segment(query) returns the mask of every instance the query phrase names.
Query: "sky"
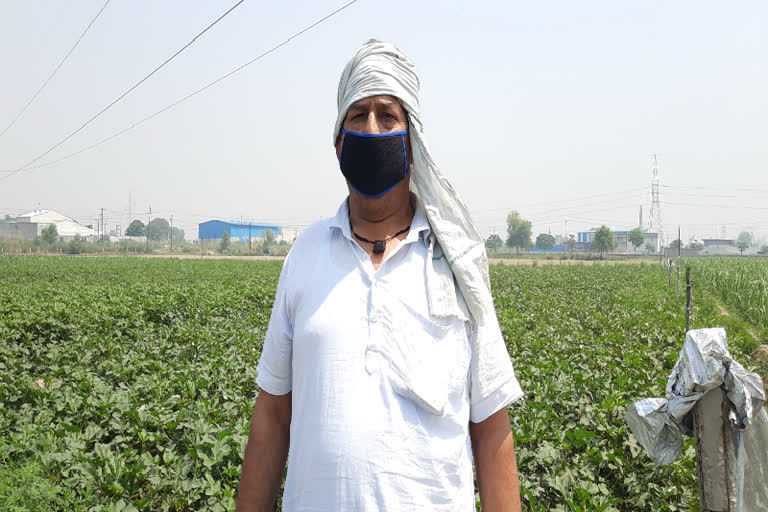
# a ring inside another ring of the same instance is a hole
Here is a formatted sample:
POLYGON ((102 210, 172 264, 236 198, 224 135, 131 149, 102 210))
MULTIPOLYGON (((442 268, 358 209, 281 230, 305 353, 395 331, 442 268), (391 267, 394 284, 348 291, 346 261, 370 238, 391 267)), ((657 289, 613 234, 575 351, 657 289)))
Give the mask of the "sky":
MULTIPOLYGON (((743 229, 768 238, 768 2, 660 1, 418 2, 361 0, 240 72, 117 138, 59 163, 7 176, 64 138, 189 41, 236 2, 232 0, 184 1, 112 0, 73 53, 27 111, 0 140, 0 183, 0 214, 14 216, 37 208, 54 209, 88 225, 104 210, 108 229, 148 215, 170 217, 194 239, 198 223, 215 218, 270 222, 297 229, 334 214, 347 192, 332 146, 338 79, 346 61, 371 36, 396 43, 416 65, 421 77, 422 118, 432 155, 468 206, 482 235, 505 234, 507 213, 514 210, 533 222, 534 238, 538 233, 571 234, 604 224, 614 229, 636 228, 641 204, 647 228, 654 154, 659 164, 662 223, 669 240, 681 228, 684 241, 721 236, 735 238, 743 229)), ((82 131, 36 163, 52 162, 116 133, 248 61, 343 5, 345 0, 266 2, 247 0, 180 55, 82 131)), ((0 132, 6 127, 53 70, 105 2, 100 0, 0 2, 0 132)))

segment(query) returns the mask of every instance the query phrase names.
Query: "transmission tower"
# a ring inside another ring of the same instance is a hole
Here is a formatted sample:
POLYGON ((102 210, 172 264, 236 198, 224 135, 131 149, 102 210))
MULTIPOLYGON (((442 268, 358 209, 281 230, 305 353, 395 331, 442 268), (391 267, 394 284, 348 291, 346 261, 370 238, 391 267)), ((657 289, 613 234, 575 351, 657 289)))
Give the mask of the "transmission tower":
POLYGON ((652 199, 649 223, 649 231, 658 233, 657 242, 657 250, 660 250, 664 245, 664 236, 662 222, 661 209, 659 195, 659 172, 657 158, 654 153, 653 160, 652 199))

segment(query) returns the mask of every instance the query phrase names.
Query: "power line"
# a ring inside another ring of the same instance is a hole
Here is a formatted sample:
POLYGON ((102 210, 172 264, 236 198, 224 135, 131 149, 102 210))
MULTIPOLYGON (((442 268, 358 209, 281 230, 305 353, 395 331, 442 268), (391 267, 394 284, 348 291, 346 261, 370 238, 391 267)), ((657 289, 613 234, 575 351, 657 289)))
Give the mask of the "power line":
MULTIPOLYGON (((590 200, 595 198, 607 196, 617 196, 639 191, 648 190, 649 186, 640 187, 614 192, 602 193, 584 197, 560 200, 555 200, 542 204, 548 204, 552 203, 557 204, 569 202, 574 202, 590 200)), ((512 208, 508 207, 492 208, 489 209, 473 210, 478 213, 482 212, 501 211, 509 211, 517 208, 518 209, 526 207, 541 205, 541 201, 536 203, 531 203, 518 205, 512 208)), ((572 207, 580 207, 576 205, 572 207)), ((568 208, 566 206, 562 208, 568 208)))
POLYGON ((741 205, 731 205, 709 204, 700 204, 682 203, 678 203, 666 202, 662 201, 662 204, 665 204, 673 206, 688 206, 692 207, 713 208, 739 208, 757 210, 768 210, 768 207, 760 207, 741 205))
POLYGON ((128 95, 194 43, 199 38, 229 14, 236 8, 246 0, 240 0, 209 25, 195 36, 191 40, 135 84, 128 89, 118 97, 79 127, 46 151, 8 175, 0 179, 1 181, 19 172, 48 154, 75 135, 81 131, 92 122, 128 95))
POLYGON ((26 169, 26 165, 10 174, 0 178, 1 181, 22 170, 29 171, 55 164, 90 150, 131 130, 191 98, 244 69, 286 45, 294 39, 324 22, 359 1, 360 0, 352 0, 318 20, 251 60, 227 73, 169 105, 144 118, 128 127, 82 149, 58 159, 26 169))
POLYGON ((753 188, 737 187, 736 188, 725 186, 714 187, 700 186, 684 186, 664 185, 660 185, 664 188, 685 189, 708 190, 713 190, 722 191, 723 189, 739 191, 746 191, 755 192, 768 193, 768 189, 753 188))
POLYGON ((77 39, 75 43, 66 54, 42 85, 28 101, 22 109, 13 119, 0 134, 1 139, 5 134, 26 111, 56 74, 76 48, 110 2, 112 0, 107 0, 77 39))
POLYGON ((723 193, 723 189, 716 189, 721 193, 717 194, 698 192, 686 192, 681 190, 716 190, 703 187, 666 187, 674 189, 666 192, 662 195, 667 195, 696 197, 700 197, 704 198, 709 197, 716 198, 739 199, 747 198, 762 199, 768 198, 765 194, 768 194, 768 190, 754 189, 736 189, 726 190, 727 193, 723 193))

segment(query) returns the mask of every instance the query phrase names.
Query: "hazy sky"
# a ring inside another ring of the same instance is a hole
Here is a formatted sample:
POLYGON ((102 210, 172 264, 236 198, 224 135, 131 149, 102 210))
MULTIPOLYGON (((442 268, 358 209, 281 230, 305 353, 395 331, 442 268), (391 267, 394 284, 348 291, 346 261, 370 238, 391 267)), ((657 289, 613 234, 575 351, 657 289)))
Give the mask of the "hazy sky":
MULTIPOLYGON (((0 214, 16 215, 37 207, 55 209, 88 224, 105 207, 108 226, 126 225, 131 193, 135 217, 151 208, 165 217, 172 209, 175 222, 196 238, 197 223, 212 218, 243 218, 299 227, 333 214, 347 192, 331 146, 338 78, 346 61, 366 38, 376 37, 394 42, 417 64, 422 80, 422 113, 427 139, 435 158, 469 206, 482 233, 504 232, 506 214, 514 208, 534 223, 534 234, 546 231, 571 233, 605 223, 616 229, 636 226, 640 204, 649 215, 652 155, 659 155, 664 229, 671 235, 682 224, 684 237, 712 237, 721 225, 732 238, 743 228, 768 237, 768 2, 745 2, 579 1, 501 2, 363 0, 231 78, 116 139, 66 161, 0 181, 0 214)), ((112 0, 73 54, 27 112, 0 141, 0 171, 13 170, 42 153, 122 93, 234 4, 236 0, 112 0)), ((341 0, 274 2, 248 0, 155 76, 86 129, 39 162, 56 160, 126 127, 254 57, 345 3, 341 0)), ((0 132, 50 74, 105 0, 0 2, 0 132)))

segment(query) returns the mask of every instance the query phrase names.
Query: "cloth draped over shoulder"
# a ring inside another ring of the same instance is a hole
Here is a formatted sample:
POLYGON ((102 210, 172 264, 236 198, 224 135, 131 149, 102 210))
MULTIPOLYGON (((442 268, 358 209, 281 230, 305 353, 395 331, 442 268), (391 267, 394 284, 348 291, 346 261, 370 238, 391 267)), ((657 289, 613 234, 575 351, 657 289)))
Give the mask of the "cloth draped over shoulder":
POLYGON ((481 377, 472 382, 473 395, 483 397, 496 390, 508 379, 510 362, 497 320, 491 293, 487 257, 484 242, 472 221, 468 209, 437 165, 428 148, 420 115, 419 92, 420 82, 414 66, 400 49, 391 44, 371 38, 363 44, 345 67, 339 82, 337 101, 338 112, 333 134, 334 145, 349 107, 359 100, 376 95, 390 95, 398 98, 408 115, 413 160, 410 187, 425 211, 432 232, 431 257, 427 259, 426 274, 430 314, 437 317, 451 316, 458 310, 468 310, 475 332, 472 350, 477 356, 472 363, 481 377))

